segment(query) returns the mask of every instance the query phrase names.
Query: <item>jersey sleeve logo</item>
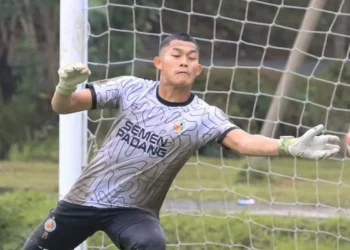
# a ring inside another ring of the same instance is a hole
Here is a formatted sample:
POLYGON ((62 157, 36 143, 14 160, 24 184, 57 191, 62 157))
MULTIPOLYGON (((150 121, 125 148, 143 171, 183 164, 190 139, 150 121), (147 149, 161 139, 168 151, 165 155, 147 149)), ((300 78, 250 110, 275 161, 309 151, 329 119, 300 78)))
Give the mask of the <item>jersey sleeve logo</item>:
POLYGON ((55 222, 54 218, 50 218, 48 219, 47 219, 44 225, 44 227, 45 231, 49 232, 53 232, 56 228, 56 220, 55 222))
POLYGON ((182 120, 178 121, 176 121, 173 125, 172 127, 175 132, 179 133, 183 131, 185 122, 182 120))

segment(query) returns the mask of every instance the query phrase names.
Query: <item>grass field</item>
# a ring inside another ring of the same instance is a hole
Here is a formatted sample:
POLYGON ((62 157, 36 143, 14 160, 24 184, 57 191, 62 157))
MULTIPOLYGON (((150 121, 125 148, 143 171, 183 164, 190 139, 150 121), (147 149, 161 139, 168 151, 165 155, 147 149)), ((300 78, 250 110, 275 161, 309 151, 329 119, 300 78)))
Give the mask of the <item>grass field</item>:
MULTIPOLYGON (((260 202, 268 202, 272 201, 293 203, 300 202, 329 205, 336 207, 349 208, 350 186, 350 167, 348 161, 311 161, 274 158, 270 163, 254 168, 246 168, 246 159, 221 161, 217 159, 201 157, 198 159, 194 157, 182 170, 174 182, 168 195, 168 199, 176 199, 200 201, 220 201, 225 200, 235 202, 239 197, 254 196, 260 202)), ((317 218, 281 217, 272 215, 258 216, 245 213, 227 214, 219 211, 202 214, 191 214, 168 212, 163 211, 161 221, 165 231, 168 245, 167 249, 182 250, 217 250, 221 249, 242 250, 254 249, 259 250, 328 250, 332 249, 341 250, 350 249, 350 232, 349 221, 345 218, 321 219, 317 218)), ((14 206, 14 211, 4 209, 10 214, 2 217, 3 219, 18 220, 14 223, 10 221, 10 225, 19 226, 21 237, 14 235, 14 240, 6 236, 9 241, 3 244, 0 239, 0 249, 9 250, 18 250, 26 236, 56 203, 58 187, 58 165, 53 163, 35 162, 0 162, 0 190, 31 190, 8 196, 0 196, 0 208, 6 206, 14 206)), ((115 250, 108 238, 100 232, 88 239, 89 245, 102 249, 115 250)), ((9 228, 9 233, 16 232, 17 228, 9 228)))
MULTIPOLYGON (((197 158, 193 157, 181 171, 175 180, 168 194, 168 199, 203 200, 210 201, 221 200, 235 201, 240 198, 251 196, 262 202, 278 202, 323 204, 336 207, 350 207, 350 161, 342 161, 328 160, 316 162, 289 158, 280 159, 276 158, 257 168, 246 168, 242 167, 248 162, 244 159, 238 160, 224 160, 222 163, 220 159, 203 157, 197 158)), ((58 164, 38 162, 31 163, 15 162, 0 162, 0 189, 38 189, 50 193, 57 193, 58 187, 58 164)))
POLYGON ((58 165, 53 163, 35 162, 25 163, 27 162, 0 162, 0 189, 26 189, 41 190, 48 193, 58 193, 58 165))
POLYGON ((321 203, 327 205, 338 207, 350 207, 350 165, 349 161, 340 161, 328 160, 316 162, 315 161, 297 160, 290 158, 279 159, 277 158, 266 164, 257 168, 252 167, 248 169, 241 167, 246 164, 247 160, 226 160, 222 163, 216 159, 206 158, 201 157, 199 161, 193 157, 191 163, 182 170, 173 184, 172 189, 169 193, 169 197, 174 197, 188 199, 221 200, 225 199, 230 200, 236 200, 239 198, 250 196, 262 201, 269 202, 284 202, 293 203, 297 202, 314 204, 321 203))

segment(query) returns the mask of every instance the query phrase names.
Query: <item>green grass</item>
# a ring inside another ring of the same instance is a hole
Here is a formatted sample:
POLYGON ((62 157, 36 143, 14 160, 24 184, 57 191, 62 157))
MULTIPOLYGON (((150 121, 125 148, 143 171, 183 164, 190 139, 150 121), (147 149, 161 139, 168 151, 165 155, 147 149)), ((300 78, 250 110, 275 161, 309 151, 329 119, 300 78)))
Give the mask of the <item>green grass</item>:
MULTIPOLYGON (((161 221, 166 234, 168 249, 180 250, 217 250, 221 249, 240 250, 252 249, 267 250, 275 249, 278 250, 328 250, 332 249, 343 250, 349 249, 350 245, 350 230, 348 226, 349 221, 343 218, 320 220, 305 218, 285 218, 269 216, 251 216, 247 214, 241 213, 234 216, 224 216, 219 214, 213 215, 200 216, 177 214, 169 214, 161 217, 161 221)), ((116 249, 106 237, 100 231, 88 240, 90 246, 100 246, 102 238, 104 242, 103 246, 108 246, 109 250, 116 249)))
POLYGON ((224 160, 222 163, 216 159, 200 157, 198 161, 195 157, 184 167, 175 180, 168 195, 170 197, 179 199, 214 200, 223 200, 234 201, 240 198, 250 196, 262 201, 288 202, 321 203, 327 205, 346 207, 350 207, 350 163, 347 161, 341 161, 327 160, 318 162, 303 160, 295 160, 292 158, 273 158, 271 162, 257 168, 252 167, 249 169, 241 167, 247 163, 246 159, 236 160, 224 160))
MULTIPOLYGON (((244 213, 229 214, 215 213, 202 215, 198 214, 190 214, 168 213, 164 212, 160 218, 166 235, 167 249, 176 250, 219 250, 223 249, 238 250, 254 249, 259 250, 328 250, 332 249, 341 250, 350 250, 350 232, 349 221, 344 218, 325 219, 269 216, 255 216, 244 213)), ((19 250, 27 237, 36 226, 57 203, 56 199, 41 191, 23 191, 10 192, 5 195, 0 196, 0 250, 19 250)), ((113 250, 117 249, 103 232, 99 232, 87 240, 89 245, 103 249, 113 250)))
MULTIPOLYGON (((315 204, 319 203, 332 206, 350 207, 350 165, 349 161, 326 160, 317 162, 304 160, 295 160, 291 158, 272 158, 271 162, 258 167, 244 168, 247 162, 244 158, 238 160, 226 159, 222 162, 218 158, 193 157, 180 172, 172 185, 168 195, 168 199, 189 199, 198 201, 203 200, 235 201, 240 198, 251 196, 263 202, 284 202, 293 203, 298 202, 315 204)), ((44 191, 57 193, 58 187, 58 165, 51 163, 0 162, 0 189, 39 189, 44 191)))
MULTIPOLYGON (((336 206, 340 199, 339 205, 344 208, 349 207, 349 200, 350 171, 348 162, 340 161, 314 161, 296 160, 289 158, 281 159, 275 158, 268 164, 254 168, 246 168, 246 159, 221 161, 217 159, 201 157, 199 162, 195 156, 181 171, 172 186, 168 196, 169 199, 220 200, 234 201, 243 196, 254 196, 261 200, 269 201, 302 202, 326 204, 336 206), (257 168, 263 173, 255 173, 257 168)), ((327 250, 331 249, 344 250, 350 249, 350 232, 349 221, 344 218, 336 218, 328 219, 249 215, 245 213, 235 213, 225 214, 209 211, 204 214, 182 214, 163 211, 161 218, 161 222, 164 228, 168 245, 167 249, 174 250, 217 250, 221 249, 240 250, 252 249, 267 250, 327 250)), ((29 163, 17 162, 0 162, 0 189, 14 189, 19 191, 0 196, 0 206, 5 214, 0 214, 0 226, 4 223, 0 235, 5 243, 0 242, 0 249, 13 250, 22 245, 25 238, 46 215, 50 208, 54 207, 57 201, 58 165, 53 163, 33 162, 29 163)), ((113 250, 117 249, 106 236, 99 232, 87 240, 90 246, 104 246, 104 249, 113 250)))
POLYGON ((49 193, 57 193, 58 189, 58 165, 53 163, 47 162, 0 162, 0 189, 23 189, 40 190, 49 193))

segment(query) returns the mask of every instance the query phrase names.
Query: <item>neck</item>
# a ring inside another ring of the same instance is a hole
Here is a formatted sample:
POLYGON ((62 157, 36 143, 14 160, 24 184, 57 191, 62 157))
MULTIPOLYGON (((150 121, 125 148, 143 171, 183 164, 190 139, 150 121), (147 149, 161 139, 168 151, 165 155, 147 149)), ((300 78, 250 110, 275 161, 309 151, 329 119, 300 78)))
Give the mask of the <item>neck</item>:
POLYGON ((179 103, 184 102, 185 102, 189 99, 191 94, 190 89, 191 91, 190 86, 186 87, 177 87, 169 84, 165 84, 165 83, 161 81, 159 85, 158 93, 161 98, 169 102, 179 103))

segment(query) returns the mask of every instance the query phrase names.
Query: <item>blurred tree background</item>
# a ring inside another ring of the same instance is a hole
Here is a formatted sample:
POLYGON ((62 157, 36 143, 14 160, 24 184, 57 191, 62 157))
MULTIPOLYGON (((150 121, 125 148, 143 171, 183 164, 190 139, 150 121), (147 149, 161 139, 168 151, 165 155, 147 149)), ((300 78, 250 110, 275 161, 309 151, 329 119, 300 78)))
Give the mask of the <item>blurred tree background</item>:
MULTIPOLYGON (((257 1, 235 0, 110 0, 107 7, 107 0, 89 0, 89 22, 90 26, 89 47, 89 60, 92 71, 91 80, 127 74, 154 79, 158 76, 150 60, 157 54, 161 34, 180 32, 190 32, 197 40, 201 48, 201 61, 205 68, 203 73, 194 84, 193 90, 208 102, 225 110, 240 127, 254 133, 259 131, 291 49, 308 3, 304 0, 273 0, 257 1), (278 8, 276 4, 283 4, 284 8, 278 8), (223 91, 219 93, 211 93, 211 91, 223 91)), ((57 72, 59 65, 59 0, 0 0, 0 159, 23 157, 40 158, 57 160, 58 115, 51 110, 50 101, 58 79, 57 72)), ((289 125, 301 124, 305 126, 312 126, 318 123, 327 123, 327 128, 332 131, 346 131, 350 122, 350 117, 346 111, 350 106, 347 96, 349 92, 350 68, 348 60, 349 33, 350 27, 346 14, 335 17, 343 1, 333 0, 328 2, 322 15, 304 63, 298 74, 288 101, 289 110, 282 118, 283 123, 276 134, 296 134, 296 127, 289 125)), ((345 1, 341 10, 349 15, 349 2, 345 1)))

